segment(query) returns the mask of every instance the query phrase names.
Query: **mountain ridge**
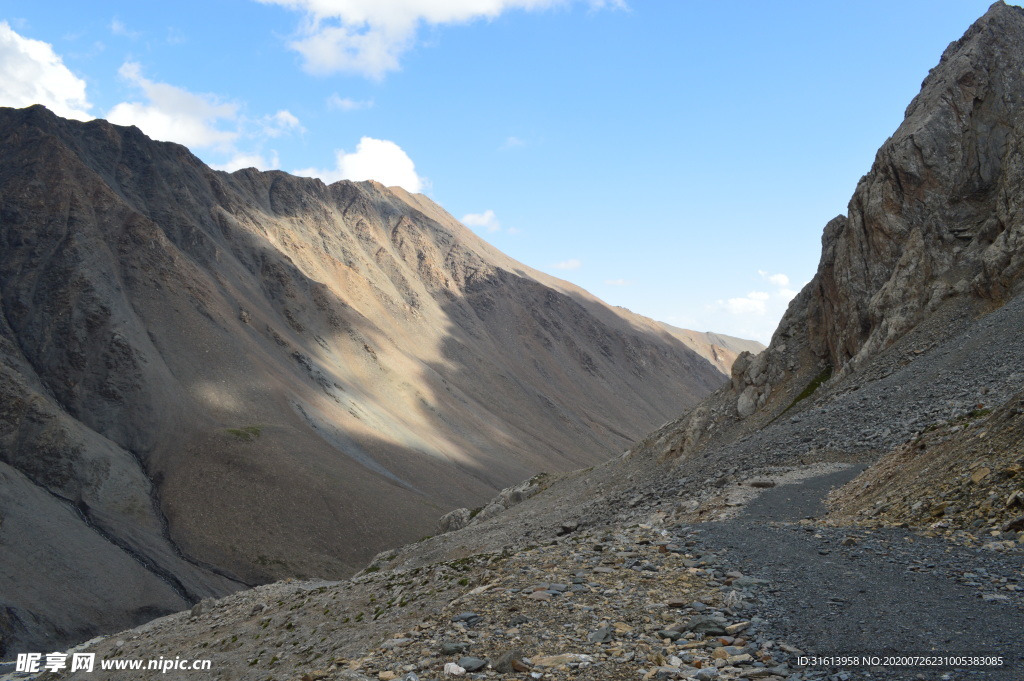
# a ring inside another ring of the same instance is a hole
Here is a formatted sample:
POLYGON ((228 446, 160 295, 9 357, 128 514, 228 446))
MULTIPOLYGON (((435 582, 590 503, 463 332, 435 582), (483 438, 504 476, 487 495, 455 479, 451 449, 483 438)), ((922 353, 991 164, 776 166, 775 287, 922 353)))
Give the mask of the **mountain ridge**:
POLYGON ((650 320, 610 308, 577 287, 531 270, 496 251, 426 198, 370 182, 329 184, 276 171, 214 172, 181 145, 153 142, 136 128, 62 120, 38 106, 22 110, 0 109, 0 308, 0 388, 5 396, 0 431, 0 460, 5 488, 0 538, 11 546, 32 539, 52 570, 41 573, 22 560, 0 560, 3 638, 12 646, 71 640, 178 609, 195 601, 279 577, 348 575, 381 549, 431 533, 436 519, 454 507, 481 503, 503 488, 543 470, 558 471, 598 463, 724 380, 721 371, 650 320), (61 549, 67 541, 79 547, 74 557, 61 549))
POLYGON ((357 578, 337 583, 279 583, 209 604, 199 612, 177 614, 88 648, 105 657, 208 654, 229 678, 393 679, 436 678, 478 667, 494 678, 518 678, 523 669, 550 678, 822 679, 847 676, 893 680, 952 677, 961 662, 934 668, 802 663, 797 656, 857 653, 960 655, 958 645, 1001 662, 970 670, 981 679, 1017 679, 1021 660, 1020 556, 1024 546, 1019 447, 1024 425, 1020 386, 1024 379, 1022 206, 1024 122, 1024 10, 998 2, 948 50, 854 192, 848 213, 825 225, 819 272, 792 302, 767 351, 738 356, 730 383, 632 446, 622 457, 546 480, 538 492, 479 523, 379 554, 357 578), (826 491, 828 478, 850 480, 832 498, 837 512, 829 517, 805 491, 826 491), (785 514, 738 515, 765 488, 785 514), (804 487, 798 480, 823 474, 818 483, 804 487), (992 136, 1000 121, 1013 124, 992 136))

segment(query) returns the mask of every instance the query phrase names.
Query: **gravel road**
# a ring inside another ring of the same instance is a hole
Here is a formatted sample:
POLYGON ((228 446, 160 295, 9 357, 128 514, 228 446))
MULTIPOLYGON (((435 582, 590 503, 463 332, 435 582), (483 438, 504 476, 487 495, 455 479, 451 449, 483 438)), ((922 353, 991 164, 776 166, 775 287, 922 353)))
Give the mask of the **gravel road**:
POLYGON ((956 546, 900 529, 826 528, 808 519, 825 513, 821 501, 829 490, 853 478, 862 469, 853 468, 765 491, 734 520, 690 526, 703 549, 718 554, 724 566, 769 582, 749 591, 752 608, 765 622, 764 631, 812 655, 942 656, 1001 655, 1005 664, 1002 668, 959 665, 891 667, 884 670, 858 666, 807 665, 802 674, 805 679, 947 679, 1024 679, 1024 596, 1024 565, 1024 556, 956 546))

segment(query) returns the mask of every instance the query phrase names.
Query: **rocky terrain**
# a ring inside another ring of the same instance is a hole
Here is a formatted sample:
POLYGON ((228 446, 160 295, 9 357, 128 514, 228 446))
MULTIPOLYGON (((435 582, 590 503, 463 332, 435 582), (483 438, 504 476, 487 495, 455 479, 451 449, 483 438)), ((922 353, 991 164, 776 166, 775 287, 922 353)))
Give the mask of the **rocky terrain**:
POLYGON ((241 588, 284 577, 339 578, 353 574, 380 550, 434 533, 436 518, 455 507, 481 505, 501 489, 544 471, 556 473, 602 462, 723 383, 737 340, 674 330, 600 301, 583 290, 515 262, 491 247, 425 197, 370 182, 333 184, 248 168, 231 174, 210 170, 182 146, 151 141, 136 128, 63 120, 38 107, 0 110, 0 574, 0 655, 65 644, 144 621, 241 588))
POLYGON ((227 597, 85 646, 102 660, 208 658, 213 664, 208 678, 294 681, 317 679, 431 681, 446 679, 764 679, 796 681, 1019 679, 1024 671, 1024 540, 1021 461, 1024 300, 1021 199, 1024 134, 1024 10, 997 2, 961 39, 951 44, 855 192, 847 214, 826 225, 819 273, 793 302, 766 352, 737 356, 729 384, 634 444, 621 457, 571 472, 531 479, 508 489, 478 510, 448 515, 433 537, 378 554, 357 577, 341 582, 281 582, 227 597))

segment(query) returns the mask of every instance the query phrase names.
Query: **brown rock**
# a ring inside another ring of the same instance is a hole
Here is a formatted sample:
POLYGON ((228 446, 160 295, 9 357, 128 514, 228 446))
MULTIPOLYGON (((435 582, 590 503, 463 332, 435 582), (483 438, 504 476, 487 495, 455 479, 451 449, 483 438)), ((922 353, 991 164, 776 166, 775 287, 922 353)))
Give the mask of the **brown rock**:
POLYGON ((1015 532, 1024 530, 1024 516, 1020 516, 1005 523, 1001 528, 1003 532, 1015 532))

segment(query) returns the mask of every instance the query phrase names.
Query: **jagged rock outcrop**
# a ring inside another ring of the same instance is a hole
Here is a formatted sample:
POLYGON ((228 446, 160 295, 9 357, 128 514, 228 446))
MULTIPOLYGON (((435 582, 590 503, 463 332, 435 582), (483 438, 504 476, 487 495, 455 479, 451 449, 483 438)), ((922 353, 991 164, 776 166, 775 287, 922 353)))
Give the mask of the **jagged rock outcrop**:
POLYGON ((370 182, 333 184, 250 168, 229 174, 207 168, 182 146, 151 141, 136 128, 62 120, 41 107, 0 110, 0 540, 0 630, 8 656, 18 649, 47 650, 251 584, 288 576, 340 577, 353 572, 380 550, 432 533, 437 518, 450 508, 483 503, 500 490, 539 473, 592 465, 622 451, 637 436, 707 394, 725 378, 719 370, 653 321, 606 305, 583 290, 518 264, 481 240, 428 199, 370 182))
POLYGON ((499 514, 503 511, 528 499, 543 490, 546 474, 541 474, 503 490, 484 506, 474 509, 462 508, 456 509, 441 517, 438 522, 438 534, 442 534, 460 529, 474 523, 480 523, 499 514))
POLYGON ((816 274, 790 305, 767 350, 756 356, 740 355, 732 367, 732 383, 660 433, 656 441, 665 457, 694 451, 714 437, 734 437, 765 425, 827 381, 837 383, 883 352, 944 305, 972 304, 981 299, 997 307, 1019 285, 1024 271, 1024 155, 1024 10, 998 2, 957 41, 951 44, 923 82, 921 93, 909 104, 903 123, 879 150, 870 171, 858 183, 846 216, 835 217, 824 229, 821 260, 816 274))

